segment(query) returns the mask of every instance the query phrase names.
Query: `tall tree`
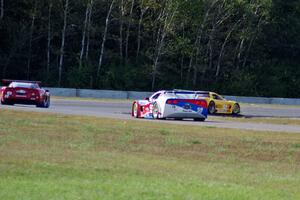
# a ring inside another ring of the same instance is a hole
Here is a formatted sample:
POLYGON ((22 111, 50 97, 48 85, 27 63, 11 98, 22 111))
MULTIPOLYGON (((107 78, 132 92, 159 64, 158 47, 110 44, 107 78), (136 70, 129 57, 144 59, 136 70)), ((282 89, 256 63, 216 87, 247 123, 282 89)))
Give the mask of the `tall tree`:
POLYGON ((67 18, 69 10, 69 0, 65 0, 64 11, 63 27, 62 31, 61 40, 60 57, 59 64, 59 76, 58 83, 59 87, 61 85, 62 75, 63 62, 64 56, 65 40, 67 25, 67 18))
POLYGON ((85 14, 85 17, 83 26, 83 30, 81 42, 81 48, 79 60, 79 67, 83 66, 82 65, 82 61, 84 53, 86 40, 86 36, 88 24, 89 13, 90 11, 90 6, 91 2, 87 2, 85 14))
POLYGON ((161 17, 162 21, 162 25, 159 28, 157 34, 156 44, 153 62, 152 69, 152 80, 151 89, 153 92, 155 85, 156 79, 158 72, 158 65, 165 43, 165 38, 167 34, 167 33, 171 27, 176 11, 177 13, 178 4, 177 2, 167 1, 166 2, 166 7, 163 8, 161 13, 159 17, 159 20, 161 17))
POLYGON ((102 66, 102 62, 104 53, 105 44, 107 37, 107 32, 110 20, 110 18, 112 10, 115 0, 112 0, 109 7, 109 10, 108 10, 105 22, 105 27, 102 39, 102 41, 100 53, 98 65, 97 72, 97 79, 98 79, 100 75, 100 71, 102 66))
POLYGON ((197 29, 196 38, 192 47, 192 51, 190 54, 189 63, 187 72, 186 77, 186 85, 187 87, 190 80, 190 73, 191 75, 193 64, 194 66, 194 72, 193 85, 194 87, 196 83, 197 73, 197 64, 194 64, 195 61, 194 60, 198 59, 198 57, 202 47, 201 42, 203 35, 203 34, 205 30, 204 29, 211 11, 215 5, 218 1, 219 0, 214 0, 216 1, 208 1, 207 3, 208 5, 202 20, 197 29))
POLYGON ((128 56, 128 46, 130 31, 132 20, 133 9, 135 1, 136 0, 132 0, 131 5, 129 16, 129 20, 127 26, 126 36, 125 47, 125 59, 127 62, 128 56))
POLYGON ((1 4, 0 13, 0 19, 3 19, 4 15, 4 0, 1 0, 1 4))
POLYGON ((149 8, 149 6, 144 5, 145 0, 142 0, 140 4, 140 12, 139 19, 138 28, 137 43, 136 58, 139 56, 141 43, 141 30, 143 19, 145 14, 149 8))
POLYGON ((89 6, 90 6, 89 8, 88 21, 87 32, 86 53, 85 57, 86 61, 88 61, 89 51, 90 41, 90 37, 92 24, 92 20, 93 6, 94 2, 95 1, 91 0, 89 6))
POLYGON ((52 0, 49 0, 48 17, 48 29, 47 46, 47 66, 46 70, 47 78, 49 78, 50 66, 50 60, 51 44, 51 19, 52 9, 53 3, 52 5, 52 0))
POLYGON ((120 58, 122 61, 123 57, 123 26, 124 22, 123 22, 125 14, 125 5, 124 0, 121 0, 120 5, 120 19, 119 24, 120 22, 119 35, 119 46, 120 58))
POLYGON ((240 22, 240 20, 238 20, 229 30, 227 33, 227 34, 223 43, 219 54, 217 63, 217 67, 215 75, 217 77, 219 76, 221 68, 221 62, 224 54, 225 48, 226 45, 229 39, 232 34, 232 33, 236 28, 240 22))
POLYGON ((34 7, 32 12, 31 21, 30 31, 29 38, 28 56, 27 61, 27 80, 31 79, 30 78, 31 61, 32 47, 32 37, 34 30, 36 17, 37 7, 37 0, 35 0, 34 3, 34 7))

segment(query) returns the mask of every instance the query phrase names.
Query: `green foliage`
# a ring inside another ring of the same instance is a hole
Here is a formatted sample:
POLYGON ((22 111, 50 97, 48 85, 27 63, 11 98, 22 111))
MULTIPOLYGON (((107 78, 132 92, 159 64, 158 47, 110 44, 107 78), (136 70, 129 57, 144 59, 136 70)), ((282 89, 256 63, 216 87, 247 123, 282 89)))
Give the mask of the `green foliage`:
MULTIPOLYGON (((111 1, 84 0, 70 1, 70 6, 67 18, 67 23, 62 74, 62 87, 69 87, 131 90, 151 90, 153 73, 157 76, 153 89, 172 88, 179 88, 209 90, 216 90, 221 93, 236 95, 280 96, 285 97, 300 97, 299 83, 300 43, 300 1, 262 0, 255 1, 237 0, 231 1, 215 0, 165 1, 145 0, 135 0, 132 16, 130 13, 131 1, 124 1, 124 16, 120 16, 120 7, 121 1, 115 1, 112 12, 108 22, 108 29, 100 75, 96 76, 108 9, 111 1), (79 57, 82 46, 84 40, 82 66, 79 66, 79 57), (91 12, 91 21, 85 20, 86 15, 91 12), (123 23, 123 30, 120 32, 120 19, 123 23), (158 59, 157 67, 153 68, 156 58, 158 59), (87 57, 87 42, 89 42, 89 53, 87 57), (120 58, 120 46, 124 56, 120 58), (127 51, 128 57, 124 57, 127 51), (87 9, 92 6, 91 11, 87 9), (83 41, 84 29, 85 36, 83 41)), ((46 86, 58 86, 58 71, 63 23, 63 12, 65 0, 47 0, 43 1, 29 0, 14 1, 10 0, 5 0, 4 16, 0 21, 0 78, 42 80, 46 86), (50 55, 49 66, 47 66, 48 36, 48 28, 50 28, 50 55), (52 3, 52 10, 49 16, 49 7, 52 3), (31 26, 35 15, 34 26, 31 26), (31 48, 28 42, 32 40, 31 48)))

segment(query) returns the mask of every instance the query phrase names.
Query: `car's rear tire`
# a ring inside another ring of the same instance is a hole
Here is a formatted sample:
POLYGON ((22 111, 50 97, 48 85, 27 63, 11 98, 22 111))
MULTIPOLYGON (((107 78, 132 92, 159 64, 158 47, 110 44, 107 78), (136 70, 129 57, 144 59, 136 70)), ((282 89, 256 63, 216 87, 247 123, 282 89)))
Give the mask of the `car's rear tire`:
POLYGON ((216 109, 215 104, 213 101, 211 101, 208 106, 208 110, 209 114, 212 114, 216 113, 216 109))
POLYGON ((205 121, 205 118, 194 118, 194 121, 201 121, 201 122, 205 121))
POLYGON ((158 105, 156 104, 158 103, 154 103, 153 106, 152 110, 153 118, 156 119, 163 119, 161 118, 160 117, 160 110, 158 105))
POLYGON ((132 107, 132 113, 133 117, 138 118, 139 118, 138 113, 138 104, 135 102, 132 107))
POLYGON ((235 103, 233 106, 232 111, 232 115, 238 115, 240 112, 240 107, 238 103, 235 103))

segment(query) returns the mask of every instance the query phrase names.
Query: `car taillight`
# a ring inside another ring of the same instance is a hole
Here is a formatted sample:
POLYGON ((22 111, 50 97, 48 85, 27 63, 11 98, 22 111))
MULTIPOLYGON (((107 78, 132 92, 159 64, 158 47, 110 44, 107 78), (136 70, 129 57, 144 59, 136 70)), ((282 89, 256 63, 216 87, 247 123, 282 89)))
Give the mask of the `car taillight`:
POLYGON ((207 108, 207 103, 208 102, 204 101, 195 100, 197 101, 196 104, 197 105, 203 107, 203 108, 207 108))
POLYGON ((192 104, 203 107, 203 108, 207 108, 207 104, 205 100, 201 100, 195 99, 197 100, 191 99, 179 99, 181 100, 175 99, 170 99, 165 103, 172 105, 178 105, 180 103, 187 103, 192 104))
POLYGON ((172 105, 177 105, 179 102, 179 100, 173 99, 174 100, 170 99, 169 100, 168 99, 166 103, 172 105))
POLYGON ((167 100, 167 104, 173 104, 173 100, 167 100))

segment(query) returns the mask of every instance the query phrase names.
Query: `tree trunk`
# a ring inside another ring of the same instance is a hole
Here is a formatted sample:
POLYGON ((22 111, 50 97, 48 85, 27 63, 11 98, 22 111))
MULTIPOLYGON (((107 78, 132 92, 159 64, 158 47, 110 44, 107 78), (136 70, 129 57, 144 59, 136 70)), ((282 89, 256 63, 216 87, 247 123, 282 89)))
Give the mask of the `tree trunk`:
MULTIPOLYGON (((197 56, 196 57, 195 61, 196 60, 194 67, 194 72, 193 76, 194 74, 193 81, 193 87, 195 90, 197 81, 198 73, 198 60, 199 60, 197 56)), ((199 49, 198 47, 197 52, 199 49)))
POLYGON ((224 53, 225 47, 232 33, 240 21, 239 19, 233 26, 229 32, 228 33, 223 43, 220 51, 218 60, 217 65, 217 69, 215 75, 217 77, 219 76, 221 65, 221 61, 224 53))
MULTIPOLYGON (((152 78, 151 91, 155 90, 154 89, 155 84, 156 80, 157 68, 160 55, 160 52, 163 44, 161 43, 164 42, 164 28, 166 24, 167 17, 165 17, 165 21, 163 27, 159 26, 157 33, 155 48, 154 57, 152 68, 152 78), (161 34, 162 32, 162 36, 161 34)), ((164 15, 165 9, 164 7, 163 9, 160 13, 156 21, 160 21, 158 20, 164 15)))
MULTIPOLYGON (((137 43, 137 47, 136 58, 138 58, 140 50, 141 42, 141 27, 143 19, 144 14, 145 14, 149 7, 145 7, 147 8, 141 9, 141 11, 139 20, 138 29, 137 43)), ((143 0, 142 3, 143 5, 143 0)))
MULTIPOLYGON (((210 11, 214 5, 215 5, 218 0, 217 0, 213 2, 212 2, 210 6, 206 12, 202 22, 197 31, 196 39, 193 46, 192 52, 190 58, 188 69, 188 71, 186 77, 186 86, 188 86, 189 79, 192 68, 193 62, 194 61, 193 59, 195 55, 197 57, 200 50, 200 43, 202 39, 202 35, 205 24, 209 15, 210 11), (194 54, 194 52, 196 49, 196 54, 194 54)), ((194 79, 196 78, 194 75, 194 79)), ((195 82, 195 81, 196 80, 192 81, 195 82)))
POLYGON ((31 79, 30 78, 31 62, 32 46, 32 37, 34 29, 36 16, 37 4, 37 0, 35 0, 34 5, 35 3, 34 8, 34 10, 32 14, 31 26, 30 28, 29 43, 28 56, 27 63, 27 80, 31 79))
MULTIPOLYGON (((198 70, 197 68, 198 64, 197 66, 198 62, 198 57, 200 50, 200 44, 202 36, 203 28, 205 27, 201 27, 201 32, 197 39, 198 41, 196 43, 196 52, 195 57, 196 63, 194 67, 194 74, 193 81, 193 85, 195 88, 197 78, 197 74, 198 70)), ((193 60, 191 58, 189 65, 189 73, 190 73, 192 65, 193 60)))
POLYGON ((2 20, 4 16, 4 0, 1 0, 1 4, 0 13, 0 19, 2 20))
MULTIPOLYGON (((181 51, 180 66, 180 83, 183 84, 183 76, 184 60, 185 54, 182 52, 181 51)), ((182 38, 185 39, 185 26, 184 21, 181 26, 182 26, 182 38)))
POLYGON ((184 63, 184 54, 181 55, 180 64, 180 83, 183 85, 184 80, 183 79, 184 63))
POLYGON ((124 0, 121 0, 120 10, 121 10, 120 24, 119 37, 119 46, 120 60, 123 60, 123 20, 125 13, 124 4, 124 0))
POLYGON ((240 43, 239 48, 239 50, 237 56, 237 64, 236 68, 239 69, 240 62, 241 60, 241 56, 244 48, 244 44, 245 38, 243 38, 240 43))
POLYGON ((99 58, 98 66, 97 71, 97 79, 99 78, 100 74, 100 70, 102 65, 102 61, 104 52, 105 45, 107 34, 108 27, 109 23, 109 18, 111 14, 113 6, 115 0, 112 0, 111 4, 110 5, 109 10, 107 14, 106 19, 105 30, 104 30, 102 42, 100 55, 99 58))
POLYGON ((245 66, 250 53, 250 51, 255 40, 257 36, 258 31, 259 31, 262 20, 262 18, 261 16, 258 22, 256 30, 250 41, 249 45, 247 49, 246 54, 243 61, 242 68, 246 67, 245 66))
POLYGON ((211 39, 208 43, 209 53, 209 61, 208 65, 209 69, 211 69, 213 64, 213 50, 212 43, 211 39))
POLYGON ((210 52, 210 46, 212 46, 208 44, 206 47, 206 52, 204 54, 203 63, 203 67, 201 71, 201 73, 200 84, 202 85, 204 81, 206 72, 208 65, 208 60, 210 59, 208 59, 210 52))
POLYGON ((61 86, 62 74, 63 63, 64 55, 65 39, 67 24, 67 18, 69 6, 69 0, 67 0, 65 1, 64 14, 64 23, 62 33, 62 38, 60 51, 59 68, 59 76, 58 85, 61 86))
MULTIPOLYGON (((222 10, 224 7, 226 0, 223 0, 221 4, 218 7, 218 8, 217 12, 212 21, 212 29, 209 35, 208 47, 209 49, 209 65, 208 65, 210 69, 213 67, 213 57, 214 51, 213 46, 214 36, 216 31, 219 25, 220 26, 230 15, 230 11, 229 13, 228 11, 229 15, 221 16, 222 10)), ((217 2, 219 0, 215 1, 217 2)))
POLYGON ((86 52, 85 57, 86 61, 88 61, 89 51, 90 39, 91 23, 92 23, 91 20, 92 16, 93 4, 93 0, 91 0, 90 3, 89 12, 88 21, 87 36, 86 52))
POLYGON ((51 1, 49 5, 48 16, 48 31, 47 46, 47 69, 46 67, 47 78, 49 78, 50 64, 50 59, 51 43, 51 19, 52 7, 52 3, 51 1))
POLYGON ((88 23, 89 11, 90 6, 89 3, 87 3, 85 15, 85 17, 83 29, 81 44, 81 48, 79 62, 79 66, 81 69, 82 65, 82 59, 84 54, 85 46, 86 35, 88 23))
POLYGON ((128 55, 128 45, 130 30, 132 19, 133 8, 134 6, 135 0, 132 0, 131 8, 130 9, 129 20, 126 34, 125 49, 125 59, 127 63, 128 55))
POLYGON ((167 30, 173 21, 174 16, 176 11, 177 11, 178 5, 177 3, 177 6, 172 12, 170 19, 169 18, 170 13, 167 11, 164 22, 163 28, 159 32, 158 30, 158 35, 157 37, 161 39, 158 39, 157 51, 155 57, 153 66, 152 71, 152 83, 151 87, 152 91, 154 90, 156 79, 157 72, 158 66, 158 62, 160 57, 162 53, 162 49, 164 45, 164 41, 167 33, 167 30), (160 33, 161 31, 161 36, 160 37, 160 33))

